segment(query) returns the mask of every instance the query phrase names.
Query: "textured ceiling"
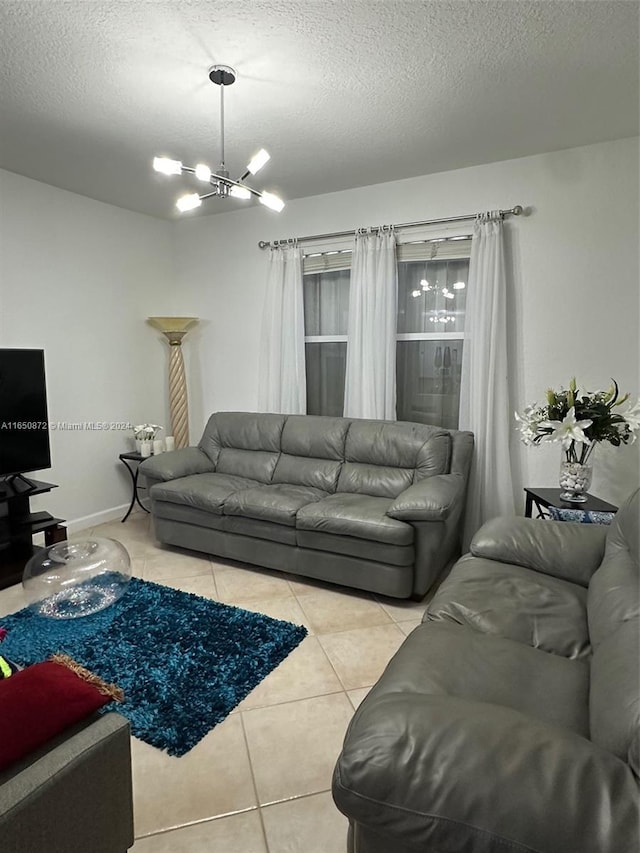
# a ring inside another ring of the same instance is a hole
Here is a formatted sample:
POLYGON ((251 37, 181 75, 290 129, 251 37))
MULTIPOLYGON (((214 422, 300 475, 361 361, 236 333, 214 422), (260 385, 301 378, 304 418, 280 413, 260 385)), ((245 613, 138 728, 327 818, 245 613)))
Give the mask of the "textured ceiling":
MULTIPOLYGON (((0 167, 35 179, 132 210, 173 219, 175 198, 187 183, 185 178, 165 178, 151 171, 151 159, 156 153, 217 167, 219 155, 219 90, 206 78, 209 65, 222 62, 238 69, 238 81, 226 91, 226 161, 233 177, 260 146, 269 149, 273 159, 254 180, 254 186, 275 191, 290 199, 614 139, 638 135, 638 2, 584 1, 383 0, 180 0, 174 3, 151 0, 1 0, 0 129, 0 167)), ((212 214, 240 206, 243 202, 211 200, 199 210, 212 214)))

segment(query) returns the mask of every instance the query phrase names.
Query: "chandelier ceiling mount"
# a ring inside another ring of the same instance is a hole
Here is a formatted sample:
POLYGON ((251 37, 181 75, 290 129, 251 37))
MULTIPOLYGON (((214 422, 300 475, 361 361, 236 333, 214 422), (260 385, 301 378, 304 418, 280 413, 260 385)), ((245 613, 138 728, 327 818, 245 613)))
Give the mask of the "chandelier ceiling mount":
POLYGON ((155 157, 153 161, 154 170, 166 175, 192 174, 199 180, 209 185, 211 189, 205 193, 188 193, 177 199, 176 206, 181 213, 199 207, 203 200, 213 197, 226 198, 230 197, 246 200, 256 197, 260 203, 279 213, 284 207, 284 202, 275 194, 265 191, 259 191, 246 184, 245 180, 251 175, 255 175, 269 160, 270 156, 264 149, 260 149, 249 162, 244 173, 234 180, 230 178, 225 163, 224 128, 224 89, 236 81, 237 73, 231 66, 217 64, 210 67, 208 71, 209 80, 220 88, 220 165, 214 173, 206 164, 200 163, 194 167, 186 166, 180 161, 165 157, 155 157))

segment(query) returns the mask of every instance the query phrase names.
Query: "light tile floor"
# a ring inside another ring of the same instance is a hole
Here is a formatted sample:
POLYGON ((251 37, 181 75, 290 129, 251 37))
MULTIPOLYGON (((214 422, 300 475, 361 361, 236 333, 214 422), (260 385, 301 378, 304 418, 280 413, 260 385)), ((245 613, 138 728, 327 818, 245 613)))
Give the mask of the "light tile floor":
MULTIPOLYGON (((346 728, 355 710, 409 632, 418 625, 427 603, 401 602, 244 565, 158 545, 152 535, 148 516, 139 510, 123 524, 117 521, 94 528, 93 533, 117 538, 129 549, 135 576, 307 626, 309 635, 231 714, 183 758, 174 758, 133 738, 132 747, 136 840, 133 853, 345 853, 347 822, 333 804, 330 791, 332 772, 346 728)), ((0 616, 25 606, 20 585, 0 591, 0 616)), ((86 530, 71 538, 86 538, 86 530)))

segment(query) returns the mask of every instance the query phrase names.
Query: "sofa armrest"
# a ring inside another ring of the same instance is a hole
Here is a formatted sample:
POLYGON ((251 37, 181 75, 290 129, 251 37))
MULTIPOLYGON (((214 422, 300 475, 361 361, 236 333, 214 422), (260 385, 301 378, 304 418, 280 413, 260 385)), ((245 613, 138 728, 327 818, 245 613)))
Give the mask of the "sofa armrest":
POLYGON ((404 521, 440 521, 448 518, 458 504, 463 499, 465 484, 465 480, 462 474, 454 473, 431 476, 419 481, 402 492, 393 502, 386 513, 389 517, 404 521))
POLYGON ((207 455, 198 447, 187 447, 150 457, 142 462, 139 467, 139 473, 152 480, 164 482, 195 474, 215 471, 215 465, 207 455))
POLYGON ((542 722, 509 708, 447 696, 389 694, 362 704, 352 722, 334 774, 333 794, 337 807, 350 818, 388 840, 388 849, 442 850, 473 851, 477 853, 619 853, 638 849, 638 783, 626 763, 571 731, 542 722))
POLYGON ((129 722, 117 712, 93 716, 73 727, 0 774, 0 833, 2 853, 24 853, 28 851, 45 851, 53 853, 124 853, 134 842, 129 722))
POLYGON ((603 560, 608 527, 600 525, 583 525, 518 517, 498 517, 486 522, 475 534, 470 545, 470 551, 475 556, 518 565, 585 586, 589 584, 591 577, 603 560))

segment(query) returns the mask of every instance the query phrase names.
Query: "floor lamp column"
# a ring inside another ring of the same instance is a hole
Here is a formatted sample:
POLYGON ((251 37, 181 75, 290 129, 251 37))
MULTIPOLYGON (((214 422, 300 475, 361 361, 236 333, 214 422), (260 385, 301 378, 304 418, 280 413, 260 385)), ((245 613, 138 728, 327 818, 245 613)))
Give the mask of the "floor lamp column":
POLYGON ((198 318, 188 317, 149 317, 148 322, 161 331, 167 339, 170 347, 169 368, 168 378, 169 382, 169 401, 172 432, 175 440, 175 449, 187 447, 189 442, 188 401, 184 363, 182 351, 182 340, 190 327, 198 322, 198 318))

